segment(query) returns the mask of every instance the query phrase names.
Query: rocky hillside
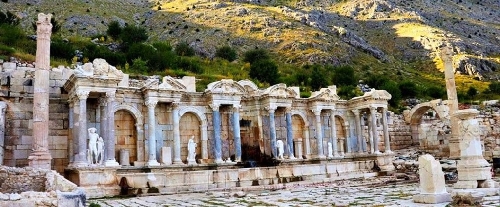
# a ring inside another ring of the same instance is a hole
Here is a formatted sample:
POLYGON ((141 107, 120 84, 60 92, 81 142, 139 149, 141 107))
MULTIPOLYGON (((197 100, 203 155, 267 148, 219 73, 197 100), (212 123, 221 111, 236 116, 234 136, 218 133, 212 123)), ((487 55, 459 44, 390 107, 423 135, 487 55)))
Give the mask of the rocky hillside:
POLYGON ((35 0, 1 0, 0 9, 12 11, 22 18, 22 24, 29 30, 38 12, 54 13, 56 20, 63 25, 63 35, 82 35, 91 36, 104 33, 110 21, 116 20, 122 23, 141 25, 148 28, 151 38, 155 40, 168 40, 173 44, 184 41, 194 47, 199 55, 209 58, 213 57, 217 47, 229 45, 241 52, 258 47, 272 50, 280 62, 298 64, 311 63, 334 64, 359 64, 369 66, 380 64, 389 71, 407 72, 407 68, 419 67, 443 69, 437 53, 438 47, 445 42, 451 42, 457 54, 454 58, 457 70, 463 74, 468 74, 481 79, 499 79, 494 71, 500 68, 500 0, 422 0, 418 1, 396 0, 240 0, 229 1, 197 0, 35 0))

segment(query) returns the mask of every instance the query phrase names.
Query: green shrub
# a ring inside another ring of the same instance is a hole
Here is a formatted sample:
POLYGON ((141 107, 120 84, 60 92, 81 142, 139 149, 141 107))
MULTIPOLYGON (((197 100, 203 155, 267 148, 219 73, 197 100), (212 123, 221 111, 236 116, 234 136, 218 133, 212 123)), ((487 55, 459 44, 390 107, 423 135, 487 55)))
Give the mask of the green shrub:
POLYGON ((148 72, 148 68, 147 63, 148 61, 143 60, 139 57, 140 58, 137 58, 132 61, 132 65, 130 66, 130 70, 134 71, 134 72, 142 74, 146 74, 148 72))
POLYGON ((492 82, 488 87, 488 91, 489 93, 500 94, 500 82, 492 82))
POLYGON ((235 50, 229 46, 223 46, 221 47, 216 49, 216 53, 215 56, 218 57, 225 59, 231 62, 237 59, 237 54, 235 50))
POLYGON ((54 57, 63 59, 67 61, 69 61, 74 57, 75 53, 75 49, 71 43, 63 41, 62 39, 58 38, 53 38, 51 42, 50 51, 51 56, 55 56, 54 57))
POLYGON ((113 21, 108 24, 108 28, 106 32, 106 34, 114 39, 114 40, 118 40, 123 31, 123 29, 119 23, 118 21, 113 21))
POLYGON ((4 45, 11 46, 13 47, 17 45, 17 43, 24 39, 26 39, 25 36, 26 36, 23 30, 19 27, 14 25, 6 24, 0 24, 0 43, 3 43, 4 45))
POLYGON ((397 83, 393 81, 386 81, 380 88, 381 90, 385 90, 390 93, 392 97, 389 101, 389 104, 393 107, 397 107, 399 104, 402 98, 401 92, 399 88, 397 83))
POLYGON ((334 70, 333 81, 332 79, 333 84, 337 85, 338 86, 355 86, 357 83, 357 79, 355 75, 354 70, 351 66, 339 66, 341 67, 336 67, 332 70, 334 70))
POLYGON ((124 50, 127 51, 129 46, 133 44, 145 42, 149 37, 147 33, 145 28, 136 26, 128 25, 124 27, 122 32, 119 36, 122 41, 123 45, 122 45, 124 50))
POLYGON ((200 63, 196 59, 190 58, 178 58, 177 64, 177 68, 182 69, 185 71, 188 71, 199 74, 200 73, 203 71, 200 63))
POLYGON ((259 60, 251 64, 250 69, 249 76, 252 78, 259 80, 259 81, 268 83, 271 85, 278 83, 279 79, 278 67, 277 66, 274 62, 268 59, 262 59, 264 60, 259 60))
POLYGON ((322 88, 327 87, 329 84, 324 74, 327 73, 323 70, 322 70, 321 66, 317 65, 314 65, 312 70, 311 77, 312 81, 311 82, 311 87, 312 89, 317 91, 321 89, 322 88))
POLYGON ((255 50, 250 50, 244 53, 244 56, 243 61, 251 64, 258 61, 262 60, 266 60, 270 59, 270 57, 268 51, 263 49, 253 49, 255 50))
POLYGON ((446 94, 446 90, 442 87, 436 86, 430 86, 425 90, 425 94, 430 97, 434 99, 442 99, 444 98, 446 94))
POLYGON ((175 53, 180 56, 194 56, 195 54, 195 53, 194 49, 189 46, 186 42, 182 42, 178 44, 177 44, 175 48, 175 53))
POLYGON ((409 81, 406 80, 399 83, 399 88, 401 92, 403 98, 412 98, 417 96, 418 90, 416 84, 410 81, 409 81))

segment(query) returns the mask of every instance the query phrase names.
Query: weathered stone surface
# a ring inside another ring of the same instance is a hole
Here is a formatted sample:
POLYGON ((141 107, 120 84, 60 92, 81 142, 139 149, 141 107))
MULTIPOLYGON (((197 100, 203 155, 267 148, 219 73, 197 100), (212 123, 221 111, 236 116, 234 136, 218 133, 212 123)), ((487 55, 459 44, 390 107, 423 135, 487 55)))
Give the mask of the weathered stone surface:
POLYGON ((431 155, 427 154, 419 157, 419 165, 420 187, 421 193, 413 197, 414 202, 419 203, 440 203, 447 202, 451 201, 451 196, 446 190, 444 175, 442 171, 441 164, 431 155))

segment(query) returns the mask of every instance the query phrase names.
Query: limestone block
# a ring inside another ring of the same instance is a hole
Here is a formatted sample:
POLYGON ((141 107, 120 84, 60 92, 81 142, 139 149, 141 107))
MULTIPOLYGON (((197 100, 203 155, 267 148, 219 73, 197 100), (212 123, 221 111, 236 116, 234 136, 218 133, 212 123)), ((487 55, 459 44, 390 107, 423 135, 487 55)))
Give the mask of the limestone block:
POLYGON ((452 201, 451 197, 452 196, 448 193, 444 194, 418 194, 413 196, 413 199, 415 203, 425 203, 432 204, 448 202, 452 201))
POLYGON ((124 75, 121 81, 118 83, 118 87, 129 87, 129 74, 124 74, 124 75))
POLYGON ((172 152, 171 147, 162 147, 161 150, 161 164, 166 165, 171 165, 172 163, 172 152))
POLYGON ((3 71, 7 72, 10 71, 15 70, 17 68, 17 64, 13 62, 4 62, 2 68, 3 66, 3 71))
POLYGON ((53 68, 50 72, 49 78, 50 80, 61 79, 63 78, 63 70, 59 68, 53 68))
POLYGON ((441 194, 446 193, 446 189, 444 177, 444 173, 442 171, 441 164, 431 155, 427 154, 419 157, 419 167, 420 185, 421 193, 428 194, 441 194))
POLYGON ((130 153, 128 149, 121 149, 120 152, 120 158, 119 156, 120 165, 124 166, 128 166, 130 165, 129 156, 130 158, 130 153))

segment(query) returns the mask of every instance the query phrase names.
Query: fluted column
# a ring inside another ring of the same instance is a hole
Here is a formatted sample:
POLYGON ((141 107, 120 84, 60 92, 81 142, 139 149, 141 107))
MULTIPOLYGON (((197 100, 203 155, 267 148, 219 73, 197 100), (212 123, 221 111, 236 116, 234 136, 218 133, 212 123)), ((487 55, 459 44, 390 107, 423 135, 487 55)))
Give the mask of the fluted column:
POLYGON ((359 153, 363 153, 363 138, 361 128, 360 112, 359 109, 355 109, 351 111, 354 113, 355 117, 355 122, 356 134, 358 141, 358 151, 359 153))
POLYGON ((87 113, 86 115, 87 110, 86 103, 89 93, 89 91, 77 91, 76 93, 78 104, 78 106, 75 111, 77 116, 74 125, 77 131, 74 138, 76 142, 75 155, 74 166, 80 167, 81 166, 88 166, 87 155, 87 139, 88 134, 87 127, 87 113))
POLYGON ((291 108, 287 107, 286 110, 286 115, 285 113, 286 119, 287 138, 287 154, 289 159, 295 159, 294 152, 293 141, 294 141, 292 125, 292 119, 291 108))
POLYGON ((28 158, 30 167, 38 168, 51 169, 51 162, 52 158, 48 148, 49 124, 49 92, 50 60, 50 41, 52 25, 50 22, 51 14, 48 14, 38 13, 37 30, 36 69, 34 73, 33 111, 33 133, 32 150, 28 158))
POLYGON ((216 163, 221 163, 223 162, 222 157, 222 153, 221 126, 220 113, 219 109, 220 105, 218 104, 212 104, 210 105, 213 111, 212 114, 213 123, 214 143, 213 149, 216 163))
POLYGON ((392 153, 391 149, 390 148, 390 141, 388 129, 388 122, 387 111, 387 107, 383 107, 382 110, 382 116, 383 128, 383 132, 385 148, 385 153, 392 153))
POLYGON ((158 100, 149 98, 145 103, 148 109, 148 125, 149 133, 148 131, 149 138, 148 142, 149 150, 147 166, 158 166, 161 164, 157 162, 156 151, 156 140, 155 131, 156 125, 155 112, 155 108, 158 102, 158 100))
POLYGON ((179 114, 178 103, 173 103, 172 105, 173 109, 172 111, 173 131, 173 138, 174 144, 173 149, 174 153, 173 160, 173 164, 183 164, 181 157, 181 148, 180 131, 180 127, 179 123, 180 119, 179 114))
POLYGON ((321 113, 321 109, 314 109, 313 112, 315 116, 316 126, 316 130, 317 148, 317 157, 319 158, 323 158, 325 157, 323 147, 323 139, 322 132, 321 113))
POLYGON ((375 155, 376 154, 380 154, 380 152, 378 148, 379 139, 377 131, 377 127, 376 118, 377 108, 375 107, 370 107, 371 121, 371 126, 373 141, 372 145, 373 145, 375 155))
POLYGON ((310 140, 310 136, 309 125, 307 125, 306 124, 305 129, 303 132, 304 140, 305 155, 307 159, 310 159, 311 157, 311 151, 310 140))
POLYGON ((7 107, 6 103, 2 101, 1 103, 0 101, 0 166, 3 165, 4 154, 4 150, 5 140, 4 142, 5 134, 5 117, 6 107, 7 107))
POLYGON ((241 160, 241 153, 242 155, 241 148, 241 143, 240 126, 239 119, 240 121, 239 112, 241 106, 237 105, 239 106, 234 106, 233 111, 233 117, 232 115, 233 121, 233 132, 234 138, 235 156, 235 160, 236 162, 240 162, 241 160))
POLYGON ((144 154, 145 147, 144 146, 144 135, 143 124, 137 121, 135 125, 137 133, 137 138, 136 142, 137 146, 137 162, 143 162, 145 161, 144 154))
POLYGON ((270 138, 270 144, 272 155, 273 158, 277 159, 278 158, 277 145, 276 147, 277 142, 276 137, 275 115, 275 112, 276 108, 268 107, 266 107, 267 112, 268 110, 269 116, 269 120, 270 138))
POLYGON ((108 91, 110 92, 106 92, 106 105, 105 109, 106 113, 103 115, 107 117, 106 118, 105 122, 107 133, 107 137, 105 140, 105 145, 106 153, 105 151, 106 156, 106 160, 104 164, 106 166, 120 166, 115 157, 115 145, 116 141, 115 130, 115 112, 113 108, 113 107, 115 103, 115 91, 108 91))
POLYGON ((337 132, 336 128, 335 115, 333 111, 333 109, 330 115, 331 131, 330 129, 331 135, 331 140, 333 152, 333 156, 335 157, 339 157, 337 145, 337 132))

